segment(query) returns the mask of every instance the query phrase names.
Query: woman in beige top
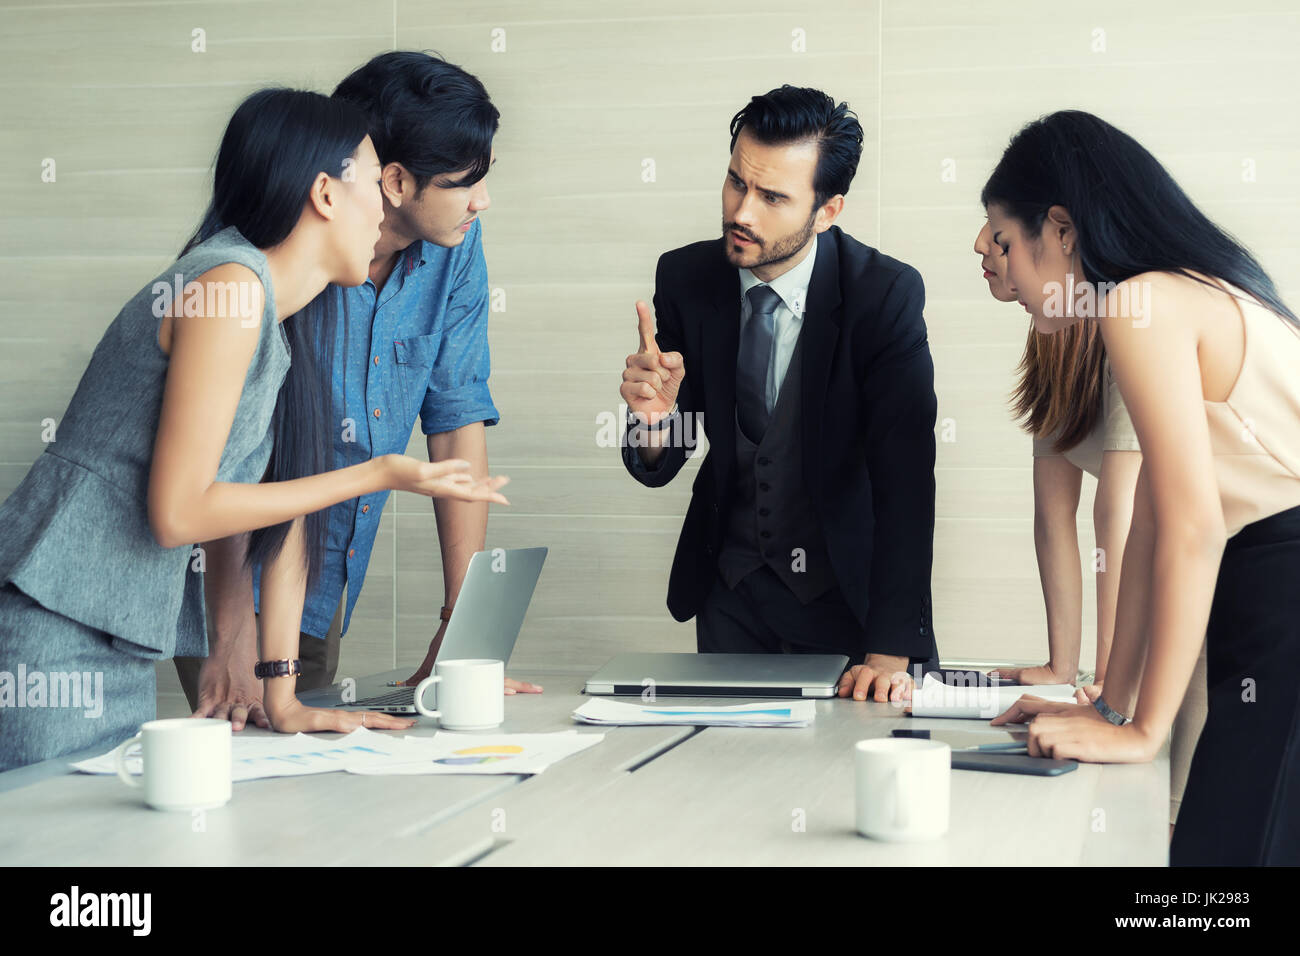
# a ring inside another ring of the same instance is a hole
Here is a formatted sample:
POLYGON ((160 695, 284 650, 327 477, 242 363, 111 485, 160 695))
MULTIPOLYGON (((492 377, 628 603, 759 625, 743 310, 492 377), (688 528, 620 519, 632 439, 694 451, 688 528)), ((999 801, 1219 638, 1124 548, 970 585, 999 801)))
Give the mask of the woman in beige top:
MULTIPOLYGON (((1049 335, 1030 327, 1020 366, 1021 377, 1013 396, 1013 410, 1033 439, 1034 534, 1040 579, 1047 613, 1049 660, 1044 666, 997 668, 997 674, 1025 685, 1075 683, 1081 640, 1082 591, 1077 518, 1083 472, 1097 480, 1093 506, 1096 636, 1094 683, 1084 691, 1093 699, 1101 692, 1114 628, 1122 558, 1129 527, 1141 458, 1138 440, 1109 363, 1098 323, 1082 321, 1049 335)), ((1205 647, 1203 642, 1189 687, 1175 719, 1170 746, 1170 831, 1176 822, 1194 750, 1206 713, 1205 647)), ((1016 302, 1019 295, 1006 279, 1006 258, 992 240, 992 229, 986 221, 974 244, 992 297, 1001 302, 1016 302)))
POLYGON ((1040 331, 1053 332, 1095 318, 1143 451, 1104 693, 1089 704, 1054 704, 1025 696, 994 723, 1030 720, 1029 753, 1102 762, 1141 762, 1153 759, 1164 743, 1193 671, 1203 633, 1207 644, 1208 715, 1194 755, 1170 855, 1174 865, 1300 864, 1300 593, 1300 366, 1300 323, 1250 252, 1204 217, 1152 155, 1129 136, 1087 112, 1063 110, 1029 124, 1014 137, 982 192, 995 242, 1007 256, 1007 276, 1040 331))
MULTIPOLYGON (((1025 684, 1074 683, 1077 673, 1081 640, 1082 594, 1077 519, 1083 472, 1098 480, 1093 512, 1096 547, 1097 628, 1095 682, 1103 681, 1113 628, 1120 565, 1132 509, 1134 488, 1141 460, 1138 441, 1108 363, 1097 324, 1080 323, 1054 334, 1044 334, 1030 326, 1012 404, 1016 417, 1033 438, 1033 472, 1036 554, 1047 613, 1049 661, 1043 666, 998 668, 1000 675, 1025 684)), ((1017 302, 1018 294, 1006 279, 1006 258, 992 241, 992 229, 986 222, 975 241, 991 296, 1002 302, 1017 302)))

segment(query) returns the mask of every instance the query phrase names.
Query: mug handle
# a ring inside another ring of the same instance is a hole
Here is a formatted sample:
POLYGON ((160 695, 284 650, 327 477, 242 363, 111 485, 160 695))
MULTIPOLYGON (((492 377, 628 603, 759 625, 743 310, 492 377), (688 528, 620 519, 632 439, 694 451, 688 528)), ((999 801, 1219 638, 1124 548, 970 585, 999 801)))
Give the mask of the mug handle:
POLYGON ((134 736, 121 744, 113 751, 117 776, 124 783, 133 788, 140 788, 143 784, 136 780, 126 767, 126 759, 127 751, 135 744, 141 740, 142 732, 137 732, 134 736))
POLYGON ((414 693, 414 704, 418 712, 423 716, 435 718, 441 718, 441 712, 436 710, 430 710, 425 707, 422 702, 422 698, 426 688, 442 680, 441 675, 431 675, 420 682, 417 686, 414 693))

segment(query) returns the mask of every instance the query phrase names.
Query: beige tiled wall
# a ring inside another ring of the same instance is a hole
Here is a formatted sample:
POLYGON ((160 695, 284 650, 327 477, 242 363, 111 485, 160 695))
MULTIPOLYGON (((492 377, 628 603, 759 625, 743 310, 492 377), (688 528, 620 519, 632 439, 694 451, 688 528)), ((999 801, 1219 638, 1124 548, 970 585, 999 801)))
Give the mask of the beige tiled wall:
MULTIPOLYGON (((432 48, 482 78, 503 115, 484 233, 491 285, 504 291, 506 309, 491 316, 492 388, 503 422, 488 432, 493 470, 511 475, 512 508, 493 511, 488 544, 552 548, 515 658, 519 674, 595 665, 619 648, 692 649, 693 626, 672 623, 663 605, 668 567, 689 491, 689 476, 654 492, 625 476, 615 450, 597 445, 597 415, 615 410, 622 359, 635 345, 633 301, 649 297, 658 253, 717 232, 729 117, 753 94, 785 82, 821 87, 859 112, 868 141, 842 222, 848 232, 917 267, 925 278, 940 411, 957 440, 938 444, 934 587, 939 645, 947 658, 1040 661, 1046 646, 1033 546, 1029 442, 1007 419, 1006 400, 1026 329, 1023 312, 990 300, 970 247, 983 218, 977 193, 1006 141, 1022 122, 1060 107, 1088 108, 1132 133, 1160 157, 1204 210, 1251 245, 1292 303, 1300 299, 1300 68, 1300 12, 1286 0, 972 4, 955 0, 835 0, 828 2, 677 0, 633 3, 602 0, 99 2, 0 3, 0 495, 12 491, 40 449, 40 419, 60 416, 96 341, 123 301, 173 256, 200 216, 219 135, 235 103, 254 88, 277 83, 328 90, 351 68, 387 48, 432 48), (40 182, 45 157, 57 160, 57 183, 40 182), (191 52, 193 29, 206 30, 207 52, 191 52), (656 181, 642 181, 643 160, 654 159, 656 181), (505 50, 492 50, 495 30, 504 30, 505 50)), ((419 660, 442 599, 436 533, 429 502, 402 494, 387 509, 340 667, 354 675, 419 660)), ((1089 480, 1079 519, 1081 550, 1092 549, 1089 480)), ((1085 587, 1084 665, 1092 656, 1092 583, 1085 587)))

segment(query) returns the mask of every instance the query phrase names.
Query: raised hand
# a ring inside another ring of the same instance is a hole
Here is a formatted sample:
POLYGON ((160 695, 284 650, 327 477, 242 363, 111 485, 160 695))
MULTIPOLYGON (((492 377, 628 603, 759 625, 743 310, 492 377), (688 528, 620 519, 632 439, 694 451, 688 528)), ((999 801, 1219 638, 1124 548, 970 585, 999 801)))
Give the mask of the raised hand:
POLYGON ((648 305, 643 301, 637 301, 636 306, 640 342, 638 351, 627 357, 620 394, 632 413, 644 416, 644 421, 652 425, 672 409, 685 374, 683 356, 678 352, 660 353, 655 336, 655 320, 648 305))
POLYGON ((476 479, 470 474, 469 463, 463 460, 449 460, 429 463, 404 454, 383 455, 387 476, 386 485, 393 490, 406 491, 431 497, 449 498, 466 501, 484 501, 509 505, 508 500, 497 491, 510 480, 504 476, 476 479))

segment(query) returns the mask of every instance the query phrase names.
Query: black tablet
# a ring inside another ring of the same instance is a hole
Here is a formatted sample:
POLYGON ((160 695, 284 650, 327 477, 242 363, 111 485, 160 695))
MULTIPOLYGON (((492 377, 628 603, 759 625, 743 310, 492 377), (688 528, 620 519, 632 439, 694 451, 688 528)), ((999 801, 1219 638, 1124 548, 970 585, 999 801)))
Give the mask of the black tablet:
POLYGON ((1022 754, 1008 754, 985 751, 973 751, 953 750, 951 760, 952 769, 970 770, 1050 776, 1056 776, 1076 770, 1079 763, 1075 760, 1055 759, 1029 756, 1022 754))

